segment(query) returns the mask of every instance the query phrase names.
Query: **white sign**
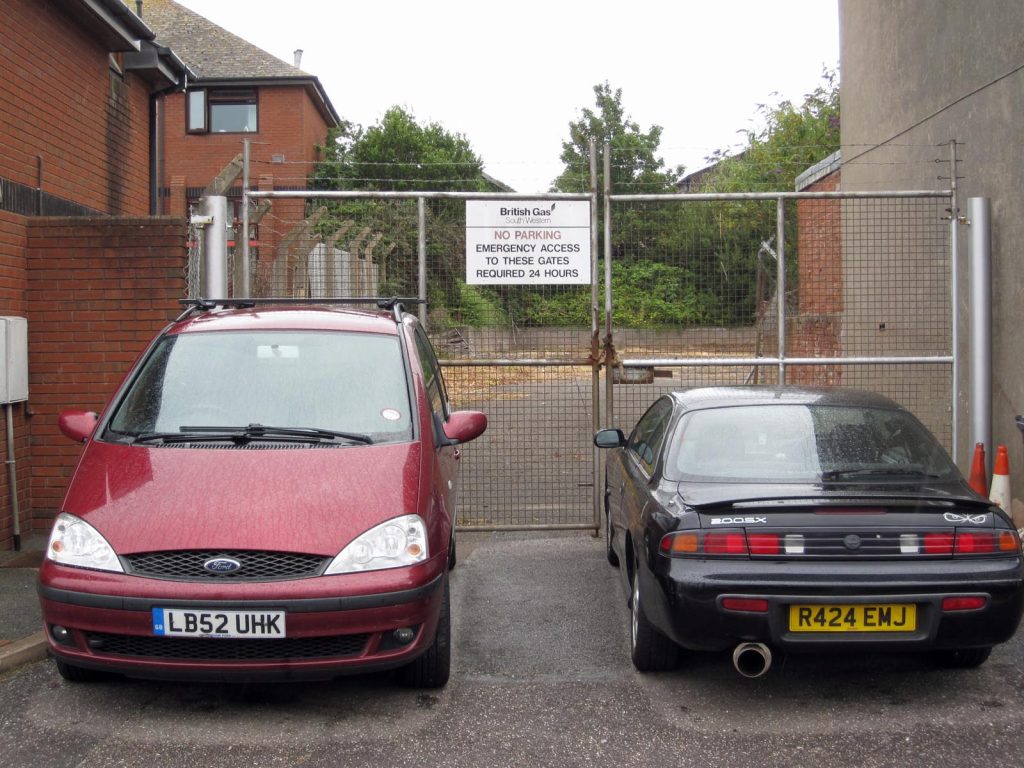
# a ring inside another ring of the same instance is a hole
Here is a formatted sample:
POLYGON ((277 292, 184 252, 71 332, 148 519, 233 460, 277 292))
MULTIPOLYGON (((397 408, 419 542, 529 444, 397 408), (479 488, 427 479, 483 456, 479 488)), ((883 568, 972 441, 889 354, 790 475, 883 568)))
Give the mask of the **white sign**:
POLYGON ((591 279, 590 201, 491 201, 466 201, 466 283, 483 285, 544 284, 589 284, 591 279))

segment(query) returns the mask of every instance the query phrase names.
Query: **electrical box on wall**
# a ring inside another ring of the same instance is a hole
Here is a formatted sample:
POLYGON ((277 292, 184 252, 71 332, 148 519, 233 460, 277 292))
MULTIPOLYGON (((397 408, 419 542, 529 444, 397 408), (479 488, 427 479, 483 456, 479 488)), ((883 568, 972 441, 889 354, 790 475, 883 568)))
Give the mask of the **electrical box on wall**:
POLYGON ((28 397, 28 365, 27 320, 21 317, 7 316, 0 316, 0 404, 26 401, 28 397))

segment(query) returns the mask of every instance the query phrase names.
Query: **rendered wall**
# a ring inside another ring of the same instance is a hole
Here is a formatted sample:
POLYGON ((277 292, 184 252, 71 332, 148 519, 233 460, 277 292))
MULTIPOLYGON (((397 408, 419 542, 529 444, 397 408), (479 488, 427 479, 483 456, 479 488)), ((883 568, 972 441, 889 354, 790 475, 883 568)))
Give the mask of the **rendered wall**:
MULTIPOLYGON (((843 189, 847 191, 909 188, 939 189, 948 187, 948 147, 937 146, 953 138, 960 142, 958 171, 961 215, 966 215, 968 197, 989 197, 992 202, 993 312, 993 440, 1009 446, 1015 499, 1024 496, 1024 449, 1013 416, 1024 412, 1024 335, 1018 331, 1024 303, 1024 271, 1021 266, 1024 220, 1019 214, 1024 190, 1024 97, 1024 5, 1017 0, 994 0, 921 2, 917 0, 840 0, 843 189)), ((971 454, 968 402, 969 369, 963 365, 958 385, 961 467, 966 470, 971 454)), ((968 306, 967 227, 961 227, 959 291, 961 354, 966 358, 968 306)))

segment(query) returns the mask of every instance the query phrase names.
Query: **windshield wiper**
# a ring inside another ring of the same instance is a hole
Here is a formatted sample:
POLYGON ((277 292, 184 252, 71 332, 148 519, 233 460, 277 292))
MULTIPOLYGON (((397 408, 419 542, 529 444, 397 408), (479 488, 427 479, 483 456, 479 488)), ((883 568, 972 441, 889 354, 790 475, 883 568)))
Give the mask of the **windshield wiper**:
POLYGON ((367 444, 374 443, 373 438, 366 434, 308 427, 278 427, 255 423, 244 426, 180 426, 181 434, 195 434, 199 435, 218 434, 233 436, 238 436, 245 439, 256 439, 265 437, 274 438, 298 438, 310 441, 333 440, 340 439, 367 444))
POLYGON ((861 467, 857 468, 823 470, 821 474, 822 479, 826 480, 857 476, 899 476, 921 478, 937 478, 941 475, 925 472, 922 468, 908 467, 861 467))

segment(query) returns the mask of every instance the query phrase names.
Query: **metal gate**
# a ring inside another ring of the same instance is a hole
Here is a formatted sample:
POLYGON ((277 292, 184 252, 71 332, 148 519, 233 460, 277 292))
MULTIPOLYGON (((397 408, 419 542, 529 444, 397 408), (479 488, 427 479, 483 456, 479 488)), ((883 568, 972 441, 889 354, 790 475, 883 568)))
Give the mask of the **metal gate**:
POLYGON ((822 192, 605 196, 605 215, 610 227, 603 258, 606 278, 606 335, 611 341, 605 422, 630 427, 660 393, 685 387, 751 383, 850 386, 882 392, 914 411, 948 448, 956 447, 955 303, 950 210, 955 210, 950 190, 856 193, 822 192))
POLYGON ((490 424, 484 436, 463 447, 456 526, 478 530, 597 529, 596 454, 591 442, 599 411, 598 281, 595 194, 534 194, 459 192, 334 192, 245 190, 244 197, 272 201, 272 209, 261 216, 259 243, 242 238, 250 253, 239 253, 233 272, 237 295, 310 298, 380 296, 413 296, 426 300, 417 311, 438 351, 452 407, 485 411, 490 424), (466 283, 466 201, 493 200, 509 201, 587 201, 590 207, 591 268, 586 285, 478 286, 466 283))
POLYGON ((234 257, 232 295, 318 298, 391 295, 425 298, 418 310, 441 358, 453 407, 479 409, 489 414, 489 430, 465 448, 457 526, 479 530, 599 529, 601 458, 590 439, 598 426, 631 427, 649 403, 664 391, 695 386, 752 383, 820 384, 862 387, 882 392, 914 410, 948 447, 956 444, 954 302, 955 195, 947 191, 848 193, 756 193, 721 195, 613 195, 608 192, 611 171, 606 148, 602 249, 598 249, 597 163, 592 159, 590 195, 465 192, 384 192, 254 191, 243 185, 241 245, 234 257), (590 201, 592 256, 589 286, 478 286, 466 284, 466 201, 490 199, 514 201, 590 201), (259 238, 245 238, 250 216, 259 218, 259 238))

